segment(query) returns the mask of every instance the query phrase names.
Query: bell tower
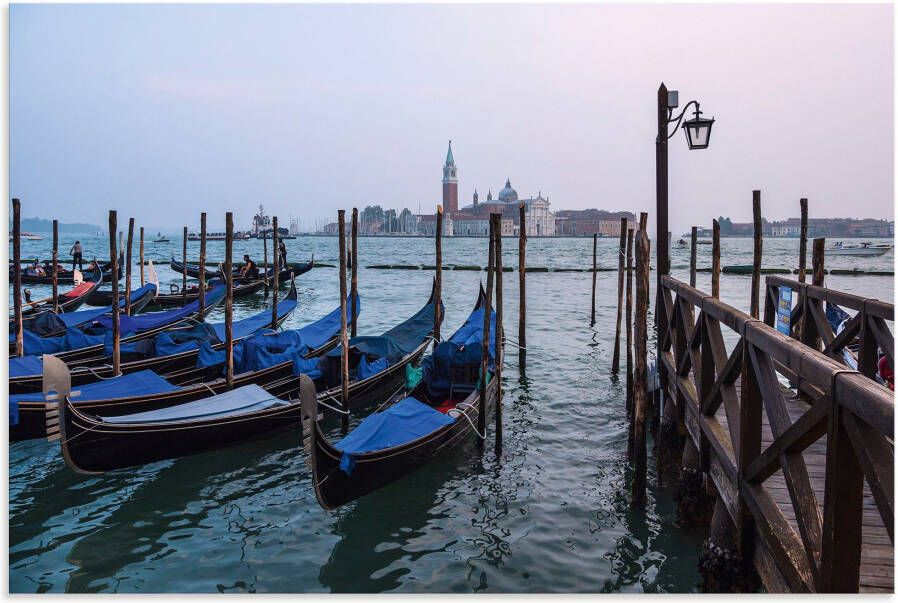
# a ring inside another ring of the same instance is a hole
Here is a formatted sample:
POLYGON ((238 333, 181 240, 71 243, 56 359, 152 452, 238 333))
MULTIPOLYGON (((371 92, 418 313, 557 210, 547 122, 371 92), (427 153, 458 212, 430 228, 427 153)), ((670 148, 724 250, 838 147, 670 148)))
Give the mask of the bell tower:
POLYGON ((444 211, 450 214, 455 214, 458 210, 458 190, 457 169, 455 164, 450 139, 446 160, 443 167, 442 190, 442 202, 444 211))

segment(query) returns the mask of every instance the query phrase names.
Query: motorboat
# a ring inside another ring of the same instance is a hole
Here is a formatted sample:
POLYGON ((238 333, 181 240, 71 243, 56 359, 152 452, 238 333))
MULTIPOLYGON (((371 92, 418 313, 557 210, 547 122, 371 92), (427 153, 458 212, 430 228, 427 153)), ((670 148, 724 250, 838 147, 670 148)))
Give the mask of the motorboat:
POLYGON ((827 255, 864 256, 877 256, 882 255, 890 251, 894 247, 890 244, 884 243, 876 244, 868 242, 864 242, 857 244, 845 244, 841 241, 838 241, 830 248, 825 251, 827 255))

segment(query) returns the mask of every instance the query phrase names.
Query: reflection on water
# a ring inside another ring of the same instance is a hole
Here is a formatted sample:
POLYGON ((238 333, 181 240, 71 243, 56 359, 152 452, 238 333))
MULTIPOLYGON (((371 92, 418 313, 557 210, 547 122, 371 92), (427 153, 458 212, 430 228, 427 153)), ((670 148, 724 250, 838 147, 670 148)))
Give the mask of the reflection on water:
MULTIPOLYGON (((526 375, 519 372, 516 349, 509 347, 504 378, 504 445, 501 458, 495 458, 492 420, 482 454, 474 437, 403 480, 332 513, 317 506, 297 431, 211 453, 93 476, 78 475, 65 468, 56 445, 38 441, 10 444, 10 589, 14 592, 475 592, 683 592, 695 590, 701 530, 678 528, 670 490, 651 487, 645 510, 630 510, 623 380, 608 378, 614 330, 616 273, 599 273, 596 326, 589 328, 591 274, 578 273, 528 273, 528 349, 526 375)), ((377 334, 416 311, 430 292, 433 272, 359 270, 363 310, 359 322, 359 334, 377 334)), ((286 327, 303 326, 339 305, 336 269, 318 268, 298 278, 300 304, 286 327)), ((432 241, 364 238, 359 241, 361 263, 430 263, 432 241)), ((444 275, 445 332, 450 333, 467 317, 482 272, 446 271, 444 275)), ((591 262, 592 240, 537 240, 528 245, 528 264, 579 267, 591 262)), ((487 242, 474 239, 446 239, 443 252, 447 264, 484 264, 487 242)), ((302 238, 287 242, 294 262, 310 257, 335 263, 336 238, 302 238)), ((837 285, 870 296, 891 298, 892 278, 844 278, 837 285)), ((723 299, 747 310, 748 278, 723 277, 723 299)), ((514 336, 517 313, 517 277, 505 279, 506 329, 514 336)), ((785 265, 793 260, 792 241, 764 243, 769 265, 785 265)), ((724 263, 740 263, 751 248, 751 240, 724 240, 724 263)), ((261 294, 235 303, 238 317, 261 310, 267 303, 261 294)), ((601 240, 600 264, 616 266, 616 241, 601 240)), ((259 242, 238 242, 235 255, 249 250, 260 258, 259 242)), ((181 279, 164 266, 158 270, 164 287, 181 279)), ((506 245, 506 264, 514 264, 516 250, 506 245)), ((221 248, 210 243, 209 256, 218 260, 221 248)), ((699 286, 707 288, 707 275, 699 274, 699 286)), ((683 272, 674 250, 674 270, 683 272)), ((165 260, 167 247, 154 255, 165 260)), ((211 318, 222 321, 221 308, 211 318)))

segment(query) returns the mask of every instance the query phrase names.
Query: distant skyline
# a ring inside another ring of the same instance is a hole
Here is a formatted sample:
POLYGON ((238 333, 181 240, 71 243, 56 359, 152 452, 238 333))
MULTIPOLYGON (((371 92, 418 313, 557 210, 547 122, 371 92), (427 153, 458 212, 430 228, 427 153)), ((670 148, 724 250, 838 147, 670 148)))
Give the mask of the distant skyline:
POLYGON ((798 198, 809 197, 811 217, 894 218, 894 41, 892 5, 381 5, 10 5, 10 121, 9 194, 23 200, 23 215, 105 225, 108 208, 152 231, 198 226, 200 211, 209 212, 209 229, 223 229, 224 211, 236 211, 236 227, 246 229, 259 203, 286 225, 291 214, 307 224, 335 219, 337 209, 375 205, 431 212, 440 201, 442 165, 450 138, 458 167, 459 205, 469 204, 474 190, 497 192, 509 177, 521 196, 548 195, 554 210, 594 208, 654 213, 654 102, 660 81, 680 91, 681 106, 694 97, 715 121, 709 150, 689 152, 679 131, 670 144, 670 229, 677 234, 720 215, 750 221, 752 188, 762 189, 763 215, 772 221, 798 215, 798 198))

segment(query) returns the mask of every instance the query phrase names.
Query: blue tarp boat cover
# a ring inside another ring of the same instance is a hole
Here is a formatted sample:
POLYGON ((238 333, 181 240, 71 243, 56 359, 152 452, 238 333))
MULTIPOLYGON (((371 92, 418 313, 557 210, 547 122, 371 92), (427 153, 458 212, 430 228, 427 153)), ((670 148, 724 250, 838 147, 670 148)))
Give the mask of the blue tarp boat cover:
POLYGON ((352 455, 381 450, 405 444, 429 434, 445 426, 453 423, 455 419, 434 409, 412 397, 408 397, 383 411, 369 415, 351 432, 344 438, 335 444, 335 448, 343 453, 341 460, 340 467, 347 475, 351 475, 354 464, 352 455))
MULTIPOLYGON (((249 317, 234 322, 232 328, 232 335, 235 341, 256 333, 262 329, 271 325, 271 310, 268 309, 249 317)), ((284 318, 294 311, 297 305, 297 300, 289 299, 285 299, 278 302, 278 315, 279 319, 284 318)), ((223 342, 226 338, 224 322, 211 325, 218 340, 223 342)))
MULTIPOLYGON (((237 373, 264 369, 288 361, 292 361, 294 375, 305 374, 314 380, 321 376, 318 358, 306 359, 305 354, 319 347, 336 336, 341 327, 340 307, 315 322, 299 329, 288 330, 278 333, 266 329, 249 338, 238 342, 234 347, 234 366, 237 373)), ((214 350, 211 344, 202 343, 196 365, 201 368, 220 365, 225 362, 225 350, 214 350)), ((356 317, 361 309, 361 301, 357 295, 356 317)), ((270 323, 269 319, 263 323, 270 323)))
POLYGON ((38 355, 15 357, 9 357, 9 377, 17 377, 34 375, 38 375, 42 374, 42 357, 38 355))
MULTIPOLYGON (((101 400, 169 392, 180 389, 149 369, 76 387, 73 391, 80 392, 70 398, 74 404, 85 401, 101 400)), ((11 425, 17 424, 18 418, 18 402, 33 401, 39 402, 44 400, 43 392, 10 395, 9 400, 11 425), (12 421, 15 414, 15 422, 12 421)))
POLYGON ((216 419, 255 412, 276 406, 285 406, 290 403, 273 396, 258 385, 247 385, 219 395, 162 409, 112 417, 100 417, 104 422, 114 424, 158 423, 216 419))
MULTIPOLYGON (((133 316, 121 316, 120 328, 122 334, 140 333, 160 327, 176 324, 198 311, 199 305, 199 300, 195 300, 185 306, 167 311, 155 312, 133 316)), ((217 304, 224 296, 227 288, 223 286, 217 286, 206 292, 205 301, 206 306, 217 304)), ((102 316, 93 323, 103 329, 112 329, 112 316, 102 316)))
POLYGON ((851 317, 850 315, 837 305, 830 302, 828 302, 826 306, 826 317, 833 331, 836 332, 840 324, 851 317))
MULTIPOLYGON (((360 336, 350 339, 349 344, 350 350, 356 353, 366 355, 369 359, 387 358, 391 365, 416 349, 433 329, 434 313, 435 304, 431 301, 419 310, 415 315, 379 336, 360 336)), ((332 358, 340 358, 342 351, 342 346, 338 345, 326 355, 332 358)))
MULTIPOLYGON (((446 395, 454 387, 460 391, 471 389, 475 383, 459 383, 456 376, 459 372, 454 368, 466 365, 473 368, 469 371, 463 371, 462 374, 479 375, 483 349, 483 331, 484 309, 478 308, 473 311, 463 325, 447 340, 437 345, 433 353, 423 360, 423 378, 427 385, 429 394, 435 397, 446 395)), ((494 371, 496 324, 495 311, 491 311, 491 323, 488 368, 494 371)))
POLYGON ((153 355, 157 357, 167 356, 181 353, 192 350, 198 349, 203 342, 209 342, 215 344, 221 342, 213 325, 204 322, 187 329, 175 329, 162 332, 154 338, 154 350, 153 355))

